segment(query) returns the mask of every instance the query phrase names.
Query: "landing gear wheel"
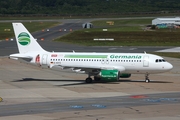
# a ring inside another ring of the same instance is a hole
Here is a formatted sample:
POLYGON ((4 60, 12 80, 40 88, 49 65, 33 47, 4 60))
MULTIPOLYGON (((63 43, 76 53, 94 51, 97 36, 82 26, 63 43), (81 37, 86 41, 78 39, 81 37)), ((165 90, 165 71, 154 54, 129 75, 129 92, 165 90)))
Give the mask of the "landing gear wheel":
POLYGON ((85 79, 86 83, 92 83, 92 78, 88 77, 90 78, 86 78, 86 81, 85 79))
POLYGON ((146 79, 145 82, 148 83, 151 81, 148 79, 146 79))
POLYGON ((150 82, 149 78, 149 74, 147 74, 149 73, 145 74, 145 82, 148 83, 150 82))

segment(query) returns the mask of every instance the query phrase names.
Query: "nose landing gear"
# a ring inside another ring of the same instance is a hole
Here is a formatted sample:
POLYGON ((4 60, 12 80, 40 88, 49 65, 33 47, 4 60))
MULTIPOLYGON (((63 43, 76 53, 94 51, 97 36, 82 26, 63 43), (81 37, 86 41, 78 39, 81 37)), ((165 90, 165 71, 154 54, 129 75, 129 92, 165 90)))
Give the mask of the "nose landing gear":
POLYGON ((148 83, 150 82, 149 78, 149 74, 147 74, 149 73, 145 74, 145 82, 148 83))

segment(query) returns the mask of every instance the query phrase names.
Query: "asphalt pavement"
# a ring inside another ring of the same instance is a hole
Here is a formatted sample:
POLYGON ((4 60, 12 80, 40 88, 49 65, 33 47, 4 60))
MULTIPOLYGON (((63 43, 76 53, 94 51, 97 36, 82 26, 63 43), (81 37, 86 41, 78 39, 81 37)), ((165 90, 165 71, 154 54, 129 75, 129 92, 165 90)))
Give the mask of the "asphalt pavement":
MULTIPOLYGON (((26 64, 4 57, 10 54, 19 52, 18 51, 16 43, 13 39, 13 41, 0 41, 0 96, 4 100, 0 104, 0 120, 22 120, 26 119, 43 120, 45 119, 50 120, 58 119, 71 120, 87 119, 85 120, 110 120, 108 119, 117 120, 158 120, 179 120, 180 102, 180 97, 179 67, 180 63, 179 59, 171 58, 166 59, 173 64, 174 68, 173 70, 167 73, 150 76, 152 83, 144 83, 144 75, 132 75, 132 77, 127 79, 121 79, 120 82, 103 84, 104 83, 84 84, 84 79, 88 76, 79 74, 67 72, 62 70, 60 71, 52 71, 52 70, 26 64)), ((172 48, 174 47, 156 47, 146 46, 138 47, 134 46, 130 47, 122 46, 107 46, 103 47, 99 46, 85 46, 59 42, 54 42, 51 40, 71 32, 70 29, 75 30, 82 29, 82 23, 90 20, 78 20, 65 20, 64 24, 59 25, 45 30, 32 33, 39 43, 44 49, 49 51, 68 52, 74 51, 77 52, 119 52, 132 53, 136 52, 141 53, 145 51, 150 52, 172 48)))

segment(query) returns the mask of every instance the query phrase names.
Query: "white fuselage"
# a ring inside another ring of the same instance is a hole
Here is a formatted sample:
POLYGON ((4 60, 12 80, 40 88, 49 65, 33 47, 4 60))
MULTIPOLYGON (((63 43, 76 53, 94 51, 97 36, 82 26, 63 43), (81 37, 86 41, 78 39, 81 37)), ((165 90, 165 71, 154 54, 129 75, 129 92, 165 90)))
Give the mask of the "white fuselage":
POLYGON ((38 54, 39 56, 39 61, 37 61, 37 56, 30 62, 34 63, 38 63, 43 66, 44 65, 46 65, 52 68, 55 66, 74 68, 84 68, 89 69, 93 68, 100 69, 116 69, 120 71, 122 73, 130 73, 135 74, 133 73, 142 74, 146 74, 159 73, 164 72, 170 70, 173 66, 169 63, 165 61, 162 57, 155 55, 151 54, 133 53, 84 53, 66 52, 45 52, 47 53, 42 53, 38 54))

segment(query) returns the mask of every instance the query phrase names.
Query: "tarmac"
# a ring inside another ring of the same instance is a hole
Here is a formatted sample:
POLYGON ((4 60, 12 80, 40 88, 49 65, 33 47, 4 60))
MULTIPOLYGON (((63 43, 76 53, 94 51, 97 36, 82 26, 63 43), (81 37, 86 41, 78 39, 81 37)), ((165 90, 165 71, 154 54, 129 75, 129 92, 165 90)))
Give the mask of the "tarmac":
POLYGON ((159 52, 180 52, 180 47, 176 47, 174 48, 173 48, 162 50, 156 51, 159 52))
POLYGON ((144 83, 144 75, 132 75, 132 77, 127 79, 122 79, 118 82, 110 83, 101 83, 85 84, 84 80, 88 75, 72 73, 70 70, 62 71, 64 70, 57 71, 39 67, 25 63, 9 59, 6 57, 0 57, 0 97, 4 99, 0 104, 0 120, 38 120, 83 120, 132 120, 179 120, 180 118, 180 59, 170 58, 164 58, 173 64, 174 68, 169 72, 161 74, 154 74, 150 75, 151 83, 144 83))

